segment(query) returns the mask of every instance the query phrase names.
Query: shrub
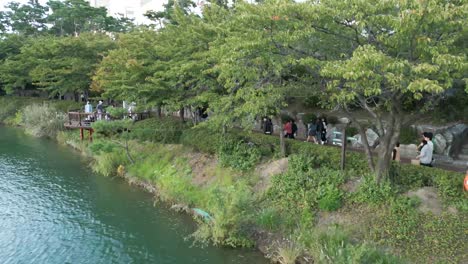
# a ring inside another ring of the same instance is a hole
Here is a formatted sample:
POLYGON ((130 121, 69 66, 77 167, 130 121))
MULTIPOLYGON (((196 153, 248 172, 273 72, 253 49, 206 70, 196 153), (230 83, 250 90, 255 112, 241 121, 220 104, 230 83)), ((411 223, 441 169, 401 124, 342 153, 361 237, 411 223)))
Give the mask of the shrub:
POLYGON ((343 194, 342 192, 336 185, 332 184, 326 184, 326 185, 319 189, 319 191, 318 206, 320 210, 329 211, 334 211, 340 208, 341 206, 343 194))
POLYGON ((110 137, 118 135, 125 131, 127 131, 127 132, 131 129, 133 125, 133 121, 129 119, 125 120, 116 120, 111 122, 103 120, 92 123, 92 127, 96 133, 100 134, 107 137, 110 137))
POLYGON ((127 113, 128 115, 128 110, 124 108, 120 107, 116 107, 110 106, 106 108, 106 112, 110 114, 111 117, 115 119, 119 119, 123 118, 127 113))
POLYGON ((357 202, 372 204, 379 204, 391 201, 396 195, 396 193, 388 181, 384 182, 379 185, 375 180, 375 177, 372 175, 365 175, 362 179, 362 181, 357 192, 356 192, 353 199, 357 202))
POLYGON ((218 151, 218 155, 221 166, 228 166, 240 170, 245 171, 250 169, 254 167, 259 160, 261 156, 260 151, 252 144, 248 144, 243 141, 233 140, 225 139, 227 140, 223 140, 218 151))
POLYGON ((189 129, 187 124, 183 123, 179 120, 174 118, 166 117, 164 118, 151 118, 137 122, 134 125, 131 129, 133 138, 143 141, 148 141, 166 143, 179 143, 182 135, 185 130, 189 129))
POLYGON ((207 153, 214 154, 216 153, 219 147, 221 140, 221 135, 212 130, 206 128, 198 127, 188 129, 184 130, 180 139, 181 143, 185 145, 193 147, 196 150, 207 153))
POLYGON ((39 137, 48 137, 55 138, 57 132, 64 129, 64 125, 66 118, 64 114, 59 112, 54 108, 46 104, 39 105, 37 104, 33 104, 25 107, 22 111, 22 120, 21 124, 25 127, 26 132, 32 135, 39 137))

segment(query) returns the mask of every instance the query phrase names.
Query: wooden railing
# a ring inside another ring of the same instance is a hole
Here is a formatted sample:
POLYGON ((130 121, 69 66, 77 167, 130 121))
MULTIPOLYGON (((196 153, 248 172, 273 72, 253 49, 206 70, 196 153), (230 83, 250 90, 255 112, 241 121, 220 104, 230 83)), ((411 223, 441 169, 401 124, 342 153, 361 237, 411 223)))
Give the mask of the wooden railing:
POLYGON ((96 120, 97 116, 97 114, 95 113, 86 113, 75 111, 77 112, 68 112, 69 125, 73 127, 74 123, 78 123, 78 126, 90 126, 90 124, 96 120))

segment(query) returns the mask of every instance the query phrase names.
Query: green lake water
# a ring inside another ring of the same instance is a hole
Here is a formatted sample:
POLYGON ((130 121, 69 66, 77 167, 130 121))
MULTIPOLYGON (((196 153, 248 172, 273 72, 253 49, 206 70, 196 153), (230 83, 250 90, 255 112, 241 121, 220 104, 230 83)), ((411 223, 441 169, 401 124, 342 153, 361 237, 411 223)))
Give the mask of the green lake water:
POLYGON ((50 140, 32 138, 19 130, 0 126, 0 264, 19 263, 146 263, 171 264, 206 263, 212 264, 225 263, 268 263, 258 251, 192 246, 192 241, 184 239, 195 230, 194 223, 189 217, 169 210, 162 205, 155 204, 151 195, 128 185, 120 179, 95 175, 77 153, 50 140))

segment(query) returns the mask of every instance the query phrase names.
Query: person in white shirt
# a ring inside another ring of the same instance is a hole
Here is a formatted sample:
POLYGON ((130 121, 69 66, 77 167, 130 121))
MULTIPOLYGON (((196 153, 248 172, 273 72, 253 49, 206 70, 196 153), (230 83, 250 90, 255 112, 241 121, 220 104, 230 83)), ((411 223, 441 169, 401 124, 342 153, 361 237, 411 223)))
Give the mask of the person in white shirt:
POLYGON ((423 143, 420 154, 415 158, 420 160, 420 165, 430 167, 432 167, 432 154, 433 150, 428 141, 424 140, 423 139, 422 145, 423 143))

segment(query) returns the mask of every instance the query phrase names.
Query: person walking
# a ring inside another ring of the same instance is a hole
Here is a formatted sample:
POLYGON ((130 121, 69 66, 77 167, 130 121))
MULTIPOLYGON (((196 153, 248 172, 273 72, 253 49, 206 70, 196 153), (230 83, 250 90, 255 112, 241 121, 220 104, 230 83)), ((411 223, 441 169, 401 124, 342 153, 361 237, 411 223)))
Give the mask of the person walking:
POLYGON ((283 128, 285 135, 286 138, 293 138, 292 127, 292 122, 289 120, 283 127, 283 128))
POLYGON ((308 123, 307 128, 307 137, 306 142, 311 142, 311 141, 316 144, 318 144, 317 139, 317 123, 312 120, 308 123))
POLYGON ((322 117, 321 120, 320 132, 321 138, 321 143, 322 145, 327 143, 327 122, 325 117, 322 117))

